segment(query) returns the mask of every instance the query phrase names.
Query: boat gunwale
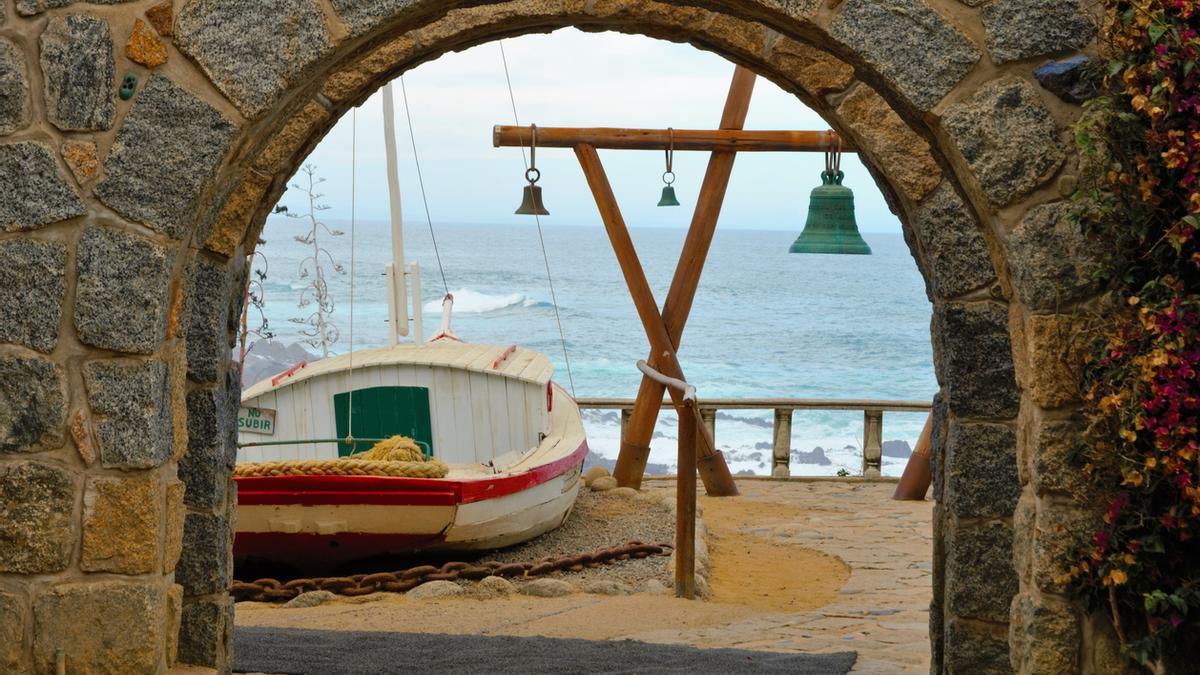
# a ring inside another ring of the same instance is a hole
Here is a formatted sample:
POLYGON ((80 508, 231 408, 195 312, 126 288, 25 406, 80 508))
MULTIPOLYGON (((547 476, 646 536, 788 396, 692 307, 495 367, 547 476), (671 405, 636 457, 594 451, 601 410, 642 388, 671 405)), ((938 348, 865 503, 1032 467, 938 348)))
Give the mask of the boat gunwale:
POLYGON ((410 477, 322 475, 237 477, 238 504, 247 506, 353 504, 376 505, 457 505, 484 501, 520 492, 557 478, 585 460, 589 448, 585 438, 573 452, 550 462, 515 473, 503 473, 475 478, 426 478, 410 477))
MULTIPOLYGON (((539 352, 519 347, 504 359, 499 358, 510 347, 481 343, 424 343, 420 345, 402 344, 355 351, 353 367, 356 371, 389 366, 409 366, 451 369, 509 379, 542 386, 553 377, 553 365, 549 358, 539 352), (497 368, 492 367, 493 361, 498 361, 497 368), (463 354, 470 354, 471 358, 465 359, 463 354), (519 361, 522 367, 515 367, 519 361)), ((344 375, 350 372, 351 353, 333 356, 296 366, 254 384, 242 393, 241 404, 269 393, 282 390, 313 378, 344 375)))

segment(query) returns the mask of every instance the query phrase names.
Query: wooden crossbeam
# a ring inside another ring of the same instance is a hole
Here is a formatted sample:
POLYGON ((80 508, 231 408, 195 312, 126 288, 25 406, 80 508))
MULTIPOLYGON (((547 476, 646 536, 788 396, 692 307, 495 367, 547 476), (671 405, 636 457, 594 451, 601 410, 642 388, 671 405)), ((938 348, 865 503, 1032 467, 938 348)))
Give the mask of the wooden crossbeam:
MULTIPOLYGON (((715 231, 736 156, 736 152, 720 151, 711 155, 688 232, 662 312, 671 345, 675 351, 679 348, 683 331, 695 296, 701 274, 715 231)), ((613 473, 620 486, 639 487, 649 458, 649 444, 660 410, 664 392, 663 386, 648 377, 643 377, 634 407, 622 439, 620 451, 613 473)), ((720 123, 721 129, 738 130, 745 123, 756 77, 753 71, 738 66, 734 73, 720 123)), ((652 367, 659 367, 657 356, 653 352, 647 360, 652 367)), ((701 464, 702 473, 707 469, 701 464)))
MULTIPOLYGON (((671 147, 678 151, 739 152, 823 152, 833 149, 839 136, 833 131, 775 130, 741 130, 739 124, 737 129, 723 127, 717 130, 543 127, 537 127, 537 147, 572 148, 582 143, 600 149, 645 150, 665 150, 671 147)), ((493 128, 493 147, 530 147, 532 140, 532 129, 528 126, 499 125, 493 128)), ((857 152, 843 138, 841 152, 857 152)))

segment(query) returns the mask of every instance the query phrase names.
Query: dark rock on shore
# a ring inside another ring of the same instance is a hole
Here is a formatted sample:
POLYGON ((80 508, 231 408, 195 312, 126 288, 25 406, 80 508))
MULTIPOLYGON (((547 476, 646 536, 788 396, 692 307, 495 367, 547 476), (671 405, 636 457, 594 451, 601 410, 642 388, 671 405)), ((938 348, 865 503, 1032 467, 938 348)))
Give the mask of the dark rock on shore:
MULTIPOLYGON (((303 361, 314 363, 319 357, 309 352, 299 344, 287 344, 271 340, 259 340, 248 347, 243 374, 243 390, 261 381, 282 372, 303 361)), ((239 355, 235 348, 233 355, 235 361, 239 355)))
POLYGON ((891 440, 882 442, 882 455, 886 457, 907 458, 912 454, 912 449, 908 442, 904 440, 891 440))
MULTIPOLYGON (((611 472, 615 466, 616 460, 606 458, 592 450, 589 450, 584 462, 583 471, 595 466, 600 466, 607 469, 611 472)), ((666 464, 652 463, 648 463, 645 470, 645 475, 665 475, 671 473, 671 466, 666 464)))

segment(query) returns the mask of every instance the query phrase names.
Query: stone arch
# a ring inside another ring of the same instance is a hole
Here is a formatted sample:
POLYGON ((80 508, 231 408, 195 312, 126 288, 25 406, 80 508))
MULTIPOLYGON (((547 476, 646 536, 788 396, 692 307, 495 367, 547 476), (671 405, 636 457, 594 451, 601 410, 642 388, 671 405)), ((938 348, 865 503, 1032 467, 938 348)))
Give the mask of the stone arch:
POLYGON ((930 636, 937 671, 1006 670, 1080 670, 1082 617, 1053 582, 1056 526, 1087 515, 1069 501, 1078 490, 1060 456, 1072 433, 1073 375, 1061 357, 1070 309, 1093 293, 1083 244, 1057 225, 1063 207, 1052 179, 1076 171, 1066 128, 1080 113, 1069 92, 1056 96, 1036 83, 1032 71, 1044 58, 1090 48, 1094 27, 1082 3, 1047 0, 843 0, 734 0, 724 1, 513 0, 505 2, 414 0, 136 0, 111 7, 60 0, 16 0, 12 17, 0 14, 0 78, 15 95, 0 96, 0 187, 21 198, 0 206, 0 304, 0 397, 35 411, 17 422, 0 418, 0 493, 23 511, 0 514, 0 534, 21 544, 0 557, 1 667, 46 669, 59 645, 76 664, 112 657, 96 643, 61 644, 62 631, 81 617, 122 611, 146 648, 126 654, 128 671, 161 668, 175 659, 228 669, 232 608, 227 595, 237 388, 227 357, 246 272, 244 260, 290 173, 340 115, 399 73, 438 55, 502 37, 572 26, 685 41, 750 67, 799 97, 855 143, 904 227, 934 305, 933 332, 937 373, 934 588, 930 636), (114 99, 115 79, 129 71, 143 77, 131 102, 114 99))

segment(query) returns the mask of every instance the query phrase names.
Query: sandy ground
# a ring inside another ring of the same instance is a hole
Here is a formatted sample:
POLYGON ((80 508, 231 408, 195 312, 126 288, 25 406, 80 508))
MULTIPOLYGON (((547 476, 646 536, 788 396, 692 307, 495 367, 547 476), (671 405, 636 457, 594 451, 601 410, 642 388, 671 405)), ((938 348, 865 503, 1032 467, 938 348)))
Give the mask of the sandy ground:
POLYGON ((766 612, 797 612, 821 607, 833 601, 850 576, 850 569, 840 558, 792 543, 781 543, 756 529, 774 523, 795 521, 802 515, 801 510, 792 506, 768 502, 737 499, 702 497, 706 522, 710 533, 709 544, 711 557, 710 602, 743 607, 766 612))
MULTIPOLYGON (((928 669, 927 623, 929 595, 930 503, 891 503, 891 483, 837 483, 744 481, 741 498, 702 499, 703 516, 709 531, 711 596, 705 601, 686 601, 663 594, 605 596, 580 593, 558 598, 533 598, 521 595, 489 600, 458 598, 414 600, 401 595, 377 594, 360 598, 341 598, 316 608, 288 609, 257 603, 239 603, 236 616, 237 625, 343 630, 562 637, 606 640, 631 638, 653 642, 797 652, 859 651, 860 661, 855 669, 864 672, 917 672, 928 669)), ((670 490, 669 482, 649 482, 651 490, 670 490)))

